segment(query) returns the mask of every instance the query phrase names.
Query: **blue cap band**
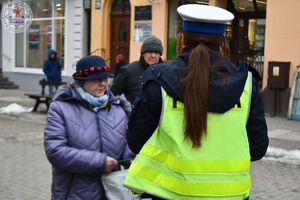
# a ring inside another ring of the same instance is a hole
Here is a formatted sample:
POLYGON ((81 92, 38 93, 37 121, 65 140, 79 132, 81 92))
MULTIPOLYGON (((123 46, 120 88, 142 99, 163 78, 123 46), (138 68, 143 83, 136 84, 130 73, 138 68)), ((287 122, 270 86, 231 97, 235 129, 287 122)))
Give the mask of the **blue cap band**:
POLYGON ((182 27, 184 31, 197 32, 207 33, 214 34, 222 34, 225 32, 226 28, 226 24, 210 23, 201 22, 187 21, 184 20, 183 23, 182 27))

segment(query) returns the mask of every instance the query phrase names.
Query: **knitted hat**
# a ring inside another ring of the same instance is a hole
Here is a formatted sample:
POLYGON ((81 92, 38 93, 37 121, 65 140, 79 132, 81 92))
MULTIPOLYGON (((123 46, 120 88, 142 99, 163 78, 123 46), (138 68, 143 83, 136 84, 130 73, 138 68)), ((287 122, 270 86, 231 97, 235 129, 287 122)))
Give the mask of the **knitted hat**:
POLYGON ((183 23, 182 27, 184 31, 194 32, 198 32, 212 34, 223 34, 226 30, 226 24, 234 18, 234 15, 230 12, 224 9, 217 7, 205 5, 193 4, 187 4, 181 6, 177 8, 177 11, 182 18, 183 19, 183 23))
POLYGON ((76 67, 76 71, 73 75, 73 79, 78 80, 93 80, 110 77, 113 77, 113 73, 111 73, 111 70, 109 66, 107 66, 103 58, 102 58, 98 56, 87 56, 82 58, 77 62, 76 67))
POLYGON ((145 53, 146 52, 159 52, 162 56, 163 50, 163 48, 161 40, 154 36, 151 36, 145 40, 142 45, 141 50, 141 54, 145 53))

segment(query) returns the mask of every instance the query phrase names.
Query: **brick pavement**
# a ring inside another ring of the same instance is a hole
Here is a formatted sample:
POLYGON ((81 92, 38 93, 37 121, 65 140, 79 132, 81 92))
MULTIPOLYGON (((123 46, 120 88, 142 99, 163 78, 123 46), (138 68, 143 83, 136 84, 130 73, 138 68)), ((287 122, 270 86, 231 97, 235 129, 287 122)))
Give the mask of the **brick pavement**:
POLYGON ((0 164, 0 199, 3 200, 45 200, 50 199, 50 194, 51 168, 45 156, 42 143, 43 137, 43 123, 45 119, 45 115, 28 113, 27 114, 13 115, 0 115, 0 164))
MULTIPOLYGON (((46 116, 42 106, 40 112, 36 113, 6 114, 0 114, 0 178, 0 199, 7 200, 45 200, 50 199, 51 167, 45 156, 42 142, 43 138, 43 126, 46 116)), ((300 166, 296 165, 277 163, 265 160, 252 162, 251 172, 253 178, 252 183, 251 200, 263 200, 267 199, 282 200, 293 200, 300 199, 300 166)), ((267 118, 268 127, 271 138, 270 145, 273 147, 278 147, 286 149, 300 149, 300 142, 299 138, 300 132, 300 123, 297 121, 292 121, 281 118, 267 118)), ((0 90, 0 107, 6 106, 11 103, 16 103, 28 107, 33 106, 34 101, 23 96, 24 91, 20 90, 0 90)))
POLYGON ((251 172, 252 178, 252 188, 250 196, 251 200, 300 200, 300 166, 294 165, 285 164, 263 160, 252 162, 251 172))

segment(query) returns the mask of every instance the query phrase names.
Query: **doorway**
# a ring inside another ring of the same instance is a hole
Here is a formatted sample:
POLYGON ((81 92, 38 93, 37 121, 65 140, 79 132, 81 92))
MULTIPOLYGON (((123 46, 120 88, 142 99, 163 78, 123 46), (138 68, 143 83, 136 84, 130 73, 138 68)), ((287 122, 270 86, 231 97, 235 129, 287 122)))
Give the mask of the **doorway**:
POLYGON ((245 0, 229 0, 227 9, 233 13, 235 17, 232 23, 228 28, 226 34, 230 45, 231 57, 234 60, 244 60, 258 71, 258 73, 262 76, 263 72, 264 52, 265 33, 266 15, 266 10, 267 0, 251 0, 253 1, 245 0))
POLYGON ((111 25, 110 57, 110 64, 112 67, 116 65, 115 59, 116 55, 121 54, 124 56, 126 64, 127 63, 129 62, 130 34, 130 1, 128 0, 114 0, 112 6, 110 15, 111 25))

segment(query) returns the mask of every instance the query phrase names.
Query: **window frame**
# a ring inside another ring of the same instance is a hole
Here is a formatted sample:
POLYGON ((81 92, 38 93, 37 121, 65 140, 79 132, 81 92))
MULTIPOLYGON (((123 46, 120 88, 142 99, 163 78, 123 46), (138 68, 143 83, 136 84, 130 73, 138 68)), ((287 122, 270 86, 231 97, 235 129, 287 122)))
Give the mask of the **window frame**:
MULTIPOLYGON (((12 48, 11 49, 13 57, 12 56, 13 66, 12 71, 15 72, 27 72, 38 74, 43 74, 42 67, 42 66, 38 68, 28 66, 28 57, 27 55, 29 50, 27 45, 28 43, 28 36, 27 38, 28 31, 24 31, 26 32, 18 33, 14 33, 12 37, 12 48), (17 64, 17 55, 18 57, 16 42, 17 34, 23 34, 23 43, 22 47, 23 49, 23 61, 22 59, 23 65, 21 66, 16 66, 17 64)), ((52 9, 52 16, 50 17, 45 17, 33 18, 32 21, 33 23, 37 21, 51 21, 51 47, 52 49, 56 49, 56 31, 55 33, 56 25, 56 21, 58 20, 62 20, 63 25, 64 23, 64 28, 62 34, 64 38, 62 40, 66 41, 66 29, 65 25, 67 20, 66 17, 66 13, 67 1, 63 0, 63 6, 64 4, 63 11, 64 12, 63 16, 56 16, 56 5, 55 5, 57 0, 51 0, 52 9)), ((65 41, 63 44, 63 51, 65 51, 61 54, 65 55, 66 47, 66 43, 65 41)), ((65 72, 65 68, 66 67, 62 66, 62 71, 64 75, 65 72)), ((66 59, 64 58, 59 58, 62 59, 66 59)))

